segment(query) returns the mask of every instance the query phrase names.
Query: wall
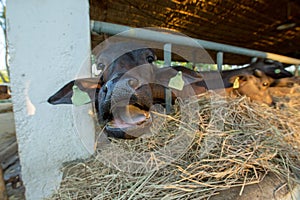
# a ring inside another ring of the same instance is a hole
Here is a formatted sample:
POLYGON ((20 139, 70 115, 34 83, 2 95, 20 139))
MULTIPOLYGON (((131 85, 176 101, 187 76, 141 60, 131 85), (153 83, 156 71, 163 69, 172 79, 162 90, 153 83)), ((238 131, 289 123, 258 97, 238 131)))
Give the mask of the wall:
POLYGON ((12 97, 14 108, 19 152, 22 169, 22 176, 26 189, 26 199, 41 199, 50 195, 58 187, 62 177, 61 167, 63 162, 88 157, 93 151, 93 138, 94 130, 91 118, 87 113, 91 105, 83 106, 74 110, 74 106, 68 105, 52 106, 45 101, 63 85, 77 76, 89 76, 89 67, 90 39, 89 30, 89 6, 87 0, 74 1, 70 0, 29 0, 25 1, 19 0, 7 1, 7 16, 12 88, 12 97), (85 131, 78 134, 76 121, 81 113, 80 118, 85 122, 78 129, 85 131), (81 75, 77 74, 81 68, 81 75))

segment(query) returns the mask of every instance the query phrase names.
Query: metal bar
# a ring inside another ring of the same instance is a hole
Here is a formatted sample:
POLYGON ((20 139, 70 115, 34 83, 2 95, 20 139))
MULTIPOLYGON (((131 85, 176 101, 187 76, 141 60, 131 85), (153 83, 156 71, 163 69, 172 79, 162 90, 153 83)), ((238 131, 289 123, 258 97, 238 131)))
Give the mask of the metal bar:
POLYGON ((169 43, 187 46, 196 47, 201 47, 205 49, 208 49, 217 51, 226 52, 253 57, 267 58, 289 64, 300 64, 300 59, 297 59, 272 53, 265 52, 239 47, 213 42, 197 39, 166 33, 159 32, 140 28, 134 28, 127 26, 120 25, 104 22, 95 21, 91 20, 91 28, 92 32, 112 34, 113 35, 118 34, 121 36, 132 38, 140 39, 149 41, 153 41, 165 43, 169 43))
MULTIPOLYGON (((172 44, 168 43, 164 45, 164 65, 165 67, 170 66, 171 66, 171 62, 172 56, 171 52, 172 44)), ((172 96, 171 89, 167 88, 165 88, 165 96, 166 110, 166 114, 169 114, 171 111, 172 100, 172 96)))
POLYGON ((295 70, 294 75, 298 77, 299 75, 299 69, 300 65, 295 65, 295 70))
POLYGON ((222 71, 223 59, 223 52, 217 52, 217 63, 218 71, 221 72, 222 71))

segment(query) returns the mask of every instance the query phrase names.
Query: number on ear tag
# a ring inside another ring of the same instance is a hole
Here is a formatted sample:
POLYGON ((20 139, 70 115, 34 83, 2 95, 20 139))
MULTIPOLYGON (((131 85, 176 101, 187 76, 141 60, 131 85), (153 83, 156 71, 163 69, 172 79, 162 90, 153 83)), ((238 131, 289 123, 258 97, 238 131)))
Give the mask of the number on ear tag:
POLYGON ((184 86, 184 82, 182 78, 182 72, 180 71, 175 75, 177 76, 172 77, 169 82, 168 86, 171 88, 176 89, 181 91, 182 90, 184 86))
POLYGON ((86 92, 82 91, 77 87, 79 86, 74 85, 72 89, 73 90, 73 94, 71 98, 72 102, 75 106, 78 106, 86 104, 91 102, 91 100, 89 96, 86 92))
POLYGON ((233 89, 238 89, 239 87, 239 77, 236 77, 233 84, 233 89))

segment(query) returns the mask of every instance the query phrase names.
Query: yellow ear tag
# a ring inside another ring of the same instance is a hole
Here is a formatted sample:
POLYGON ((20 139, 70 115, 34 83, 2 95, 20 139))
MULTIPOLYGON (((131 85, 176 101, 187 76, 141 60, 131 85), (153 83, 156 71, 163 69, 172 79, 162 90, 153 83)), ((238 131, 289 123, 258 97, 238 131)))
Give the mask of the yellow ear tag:
POLYGON ((236 77, 233 84, 233 89, 238 89, 239 87, 239 77, 236 77))
POLYGON ((79 87, 75 85, 72 87, 73 93, 73 94, 71 98, 72 103, 76 106, 78 106, 86 104, 91 102, 91 100, 89 96, 86 92, 82 91, 78 88, 79 87))
POLYGON ((172 77, 169 82, 168 86, 171 88, 176 89, 181 91, 182 90, 184 86, 184 82, 182 78, 182 72, 180 71, 175 75, 177 76, 172 77))

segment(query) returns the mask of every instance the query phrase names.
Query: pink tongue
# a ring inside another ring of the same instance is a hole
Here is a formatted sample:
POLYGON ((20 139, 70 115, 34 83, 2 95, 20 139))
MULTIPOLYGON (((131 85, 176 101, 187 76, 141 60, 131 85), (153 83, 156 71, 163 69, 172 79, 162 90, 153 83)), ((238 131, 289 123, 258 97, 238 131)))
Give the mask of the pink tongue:
POLYGON ((128 105, 125 109, 121 108, 122 109, 118 110, 115 116, 114 123, 115 126, 121 128, 129 127, 133 125, 136 125, 146 120, 146 117, 143 111, 136 107, 131 105, 128 105))
POLYGON ((129 124, 124 123, 124 122, 119 119, 115 119, 113 122, 113 125, 116 127, 120 128, 124 128, 131 127, 131 125, 129 124))
POLYGON ((126 119, 119 119, 119 118, 114 120, 114 125, 117 127, 122 128, 131 127, 133 125, 137 125, 137 124, 142 122, 147 118, 143 115, 139 115, 141 116, 135 116, 134 118, 124 117, 126 119))

